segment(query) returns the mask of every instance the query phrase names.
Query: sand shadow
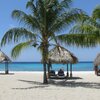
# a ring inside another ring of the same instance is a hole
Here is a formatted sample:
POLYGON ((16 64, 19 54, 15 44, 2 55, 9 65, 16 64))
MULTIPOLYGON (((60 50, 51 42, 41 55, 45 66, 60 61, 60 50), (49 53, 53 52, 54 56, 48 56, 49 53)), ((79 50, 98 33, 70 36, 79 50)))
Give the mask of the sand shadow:
POLYGON ((51 77, 48 79, 59 80, 68 80, 72 79, 75 80, 80 79, 84 79, 80 77, 51 77))
POLYGON ((84 79, 80 77, 69 77, 66 79, 71 80, 69 79, 75 80, 84 79))
POLYGON ((18 89, 23 90, 32 89, 41 88, 45 88, 49 86, 49 85, 41 83, 41 82, 32 81, 24 80, 19 80, 17 81, 25 82, 29 84, 34 84, 35 86, 28 87, 22 88, 11 88, 13 89, 20 90, 18 89))
POLYGON ((34 81, 24 80, 19 80, 17 81, 26 82, 30 84, 41 85, 45 85, 41 82, 34 81))
POLYGON ((14 75, 14 73, 10 73, 6 74, 4 73, 0 73, 0 75, 14 75))
POLYGON ((75 88, 80 87, 94 89, 100 89, 100 83, 92 82, 77 82, 73 80, 69 81, 68 80, 62 81, 60 81, 50 80, 49 83, 56 86, 64 87, 67 88, 65 87, 75 88))
POLYGON ((20 90, 26 90, 31 89, 42 88, 49 87, 47 86, 35 86, 31 87, 21 88, 13 88, 11 89, 20 90))
POLYGON ((36 81, 22 80, 18 80, 18 81, 27 83, 32 85, 33 83, 34 86, 22 88, 11 88, 14 89, 19 89, 23 90, 30 89, 34 89, 38 88, 38 89, 42 88, 46 88, 45 89, 50 86, 52 85, 58 87, 70 88, 68 87, 73 88, 75 88, 80 87, 94 89, 100 89, 100 83, 92 82, 79 82, 75 81, 78 80, 79 78, 79 80, 83 78, 77 77, 73 77, 68 79, 62 80, 57 80, 59 79, 55 80, 57 79, 51 79, 47 80, 49 81, 49 84, 44 84, 41 82, 36 81))

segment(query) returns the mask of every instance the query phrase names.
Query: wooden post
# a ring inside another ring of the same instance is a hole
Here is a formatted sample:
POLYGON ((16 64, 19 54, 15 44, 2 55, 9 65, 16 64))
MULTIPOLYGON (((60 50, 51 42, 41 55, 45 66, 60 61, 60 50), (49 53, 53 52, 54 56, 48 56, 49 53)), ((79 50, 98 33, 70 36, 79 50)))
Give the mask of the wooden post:
POLYGON ((72 77, 72 64, 70 64, 70 77, 72 77))
POLYGON ((69 77, 69 72, 68 63, 67 66, 67 77, 69 77))
POLYGON ((98 74, 98 66, 96 66, 94 67, 95 73, 97 76, 98 74))
POLYGON ((8 61, 5 61, 5 74, 8 74, 9 73, 8 68, 8 61))
POLYGON ((50 78, 50 73, 51 63, 49 61, 48 66, 48 77, 46 78, 50 78))

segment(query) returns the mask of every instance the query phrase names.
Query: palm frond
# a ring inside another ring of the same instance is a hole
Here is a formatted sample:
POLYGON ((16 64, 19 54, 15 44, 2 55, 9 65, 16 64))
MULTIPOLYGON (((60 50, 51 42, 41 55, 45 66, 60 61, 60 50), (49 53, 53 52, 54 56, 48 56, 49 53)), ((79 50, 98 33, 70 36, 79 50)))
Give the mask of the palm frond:
POLYGON ((75 8, 71 9, 70 11, 64 13, 56 19, 52 25, 49 30, 52 30, 52 32, 59 31, 63 29, 64 27, 64 29, 69 26, 76 22, 78 22, 81 18, 81 16, 85 13, 83 11, 79 9, 73 9, 75 8))
POLYGON ((32 41, 27 41, 29 42, 24 42, 17 45, 12 49, 11 56, 14 58, 18 57, 23 49, 33 46, 31 45, 32 41))
POLYGON ((95 19, 99 19, 100 21, 100 5, 99 5, 93 10, 92 17, 95 19))
POLYGON ((20 41, 21 40, 32 40, 36 41, 36 37, 37 35, 33 33, 32 32, 27 30, 24 28, 13 28, 9 30, 8 30, 3 37, 1 41, 1 46, 2 46, 13 41, 16 42, 20 41))
POLYGON ((22 23, 27 27, 33 30, 35 29, 39 29, 40 27, 38 20, 33 16, 32 15, 28 15, 24 12, 20 10, 15 10, 12 12, 12 16, 13 18, 18 20, 20 24, 21 23, 22 23))
POLYGON ((71 4, 72 4, 72 0, 62 0, 60 4, 62 7, 66 8, 70 8, 71 4))
POLYGON ((89 34, 94 33, 94 30, 96 30, 96 27, 92 26, 94 25, 82 24, 83 25, 77 24, 79 25, 75 25, 70 31, 70 33, 74 33, 74 34, 76 33, 83 34, 81 33, 86 34, 88 33, 89 34))
POLYGON ((34 0, 31 0, 27 2, 26 7, 27 8, 29 8, 32 12, 33 16, 35 14, 37 14, 36 6, 34 4, 34 0))
POLYGON ((64 34, 62 35, 58 35, 57 38, 59 42, 64 43, 66 44, 64 45, 70 45, 68 46, 72 45, 75 45, 81 47, 92 47, 98 44, 99 42, 100 44, 100 34, 64 34))

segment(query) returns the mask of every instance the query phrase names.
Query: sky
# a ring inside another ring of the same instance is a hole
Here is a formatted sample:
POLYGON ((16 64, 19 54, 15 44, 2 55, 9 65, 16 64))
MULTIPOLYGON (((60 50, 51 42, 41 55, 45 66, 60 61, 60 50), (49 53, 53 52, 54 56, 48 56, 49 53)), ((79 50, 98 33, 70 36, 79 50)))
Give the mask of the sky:
MULTIPOLYGON (((25 7, 25 5, 28 0, 0 0, 0 42, 5 32, 11 28, 15 27, 19 25, 17 21, 11 18, 11 12, 16 9, 23 10, 23 11, 27 11, 25 7)), ((7 46, 1 47, 1 49, 2 51, 9 56, 12 60, 13 61, 19 61, 23 62, 25 61, 30 62, 37 61, 37 62, 41 60, 41 55, 39 51, 36 50, 38 49, 33 48, 29 48, 25 50, 23 50, 19 57, 16 59, 11 58, 11 52, 12 48, 16 45, 12 43, 10 44, 5 45, 7 46)), ((99 52, 100 54, 100 45, 97 46, 92 48, 78 48, 74 46, 72 47, 68 47, 66 46, 64 47, 71 51, 74 55, 78 57, 79 61, 93 61, 97 55, 99 52)), ((100 0, 73 0, 73 7, 79 8, 85 10, 83 11, 87 12, 87 14, 91 16, 93 10, 99 3, 100 5, 100 0)))

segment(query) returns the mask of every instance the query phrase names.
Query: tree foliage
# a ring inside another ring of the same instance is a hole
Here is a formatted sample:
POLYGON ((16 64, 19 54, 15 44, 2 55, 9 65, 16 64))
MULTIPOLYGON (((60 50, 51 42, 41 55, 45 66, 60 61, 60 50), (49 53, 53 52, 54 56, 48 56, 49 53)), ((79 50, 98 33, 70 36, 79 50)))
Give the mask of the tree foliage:
MULTIPOLYGON (((26 5, 26 9, 30 10, 30 12, 28 13, 26 13, 20 10, 14 10, 12 13, 12 18, 17 20, 22 26, 23 27, 17 27, 10 29, 7 31, 2 39, 1 45, 3 46, 4 45, 8 43, 11 43, 12 41, 16 43, 20 43, 16 47, 13 48, 12 53, 11 53, 13 57, 17 57, 23 48, 26 47, 27 43, 29 44, 27 45, 34 46, 34 45, 36 46, 39 48, 41 48, 41 44, 43 44, 46 39, 48 41, 45 41, 49 43, 47 43, 50 47, 50 41, 54 40, 57 45, 58 43, 58 39, 65 42, 66 43, 67 38, 69 39, 68 40, 70 43, 67 44, 74 43, 72 42, 70 41, 73 37, 72 35, 68 35, 68 37, 66 37, 65 35, 62 36, 65 36, 65 39, 63 38, 58 38, 56 37, 61 35, 61 30, 65 29, 68 27, 69 27, 80 20, 81 20, 82 16, 85 15, 85 11, 84 13, 81 9, 75 8, 71 8, 72 0, 60 0, 62 1, 56 0, 29 0, 26 5), (21 43, 20 42, 23 42, 24 40, 24 43, 21 43), (31 41, 31 43, 28 42, 31 41), (38 43, 38 46, 37 45, 38 43)), ((78 42, 76 41, 75 43, 74 44, 78 42)), ((43 45, 42 46, 43 48, 43 45)), ((42 49, 41 50, 42 52, 42 49)))

